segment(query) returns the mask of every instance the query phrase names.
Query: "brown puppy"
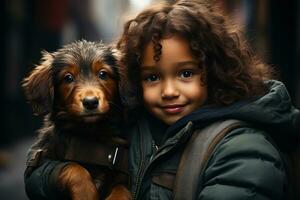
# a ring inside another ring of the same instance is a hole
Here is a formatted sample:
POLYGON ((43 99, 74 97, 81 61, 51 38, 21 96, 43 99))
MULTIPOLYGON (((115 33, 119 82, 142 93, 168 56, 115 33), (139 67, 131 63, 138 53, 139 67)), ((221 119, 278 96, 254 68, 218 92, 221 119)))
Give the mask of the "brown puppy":
POLYGON ((45 158, 71 162, 60 171, 56 183, 61 189, 66 198, 79 199, 96 199, 100 198, 115 199, 131 199, 130 193, 124 185, 127 181, 127 141, 120 136, 122 114, 118 89, 119 79, 119 54, 117 50, 101 43, 88 42, 83 40, 65 46, 57 51, 52 53, 44 52, 41 64, 37 66, 23 82, 22 86, 25 90, 25 94, 35 113, 46 117, 44 125, 39 131, 39 138, 32 148, 34 156, 27 163, 29 171, 41 164, 45 158))

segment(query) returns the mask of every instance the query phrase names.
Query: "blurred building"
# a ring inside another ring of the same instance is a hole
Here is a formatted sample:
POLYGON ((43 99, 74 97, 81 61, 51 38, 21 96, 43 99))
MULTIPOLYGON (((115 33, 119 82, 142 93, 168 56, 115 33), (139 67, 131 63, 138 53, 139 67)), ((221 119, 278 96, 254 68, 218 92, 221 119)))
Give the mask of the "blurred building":
POLYGON ((300 55, 300 7, 300 2, 296 0, 277 1, 265 0, 217 0, 220 4, 233 18, 238 23, 243 26, 251 46, 258 54, 262 58, 276 70, 279 75, 279 79, 285 83, 291 95, 293 101, 299 108, 300 104, 300 63, 298 58, 300 55))

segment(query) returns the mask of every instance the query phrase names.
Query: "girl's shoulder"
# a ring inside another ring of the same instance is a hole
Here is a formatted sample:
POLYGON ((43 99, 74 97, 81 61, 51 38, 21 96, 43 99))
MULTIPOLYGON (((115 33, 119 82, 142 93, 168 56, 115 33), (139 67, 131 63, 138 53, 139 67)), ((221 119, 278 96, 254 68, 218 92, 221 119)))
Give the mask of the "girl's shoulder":
POLYGON ((258 197, 261 195, 266 195, 271 199, 280 199, 284 193, 285 184, 287 180, 284 162, 280 152, 274 144, 267 133, 261 130, 251 127, 241 127, 231 131, 227 134, 224 137, 215 148, 209 160, 205 170, 205 185, 211 185, 211 188, 205 188, 202 194, 204 195, 217 195, 219 191, 228 189, 236 191, 238 193, 232 193, 232 200, 239 193, 245 193, 245 195, 255 195, 258 197), (214 194, 211 190, 215 191, 214 194))
POLYGON ((251 127, 240 127, 231 131, 227 134, 224 137, 216 148, 214 153, 220 156, 229 156, 236 153, 242 155, 246 157, 250 155, 254 156, 258 158, 262 156, 265 156, 274 161, 281 160, 280 152, 270 135, 272 133, 268 133, 265 131, 257 128, 251 127))
POLYGON ((217 183, 219 189, 223 188, 232 187, 236 190, 240 190, 259 195, 260 191, 263 193, 267 193, 271 195, 273 200, 281 196, 287 180, 284 162, 280 152, 274 144, 266 132, 252 127, 242 127, 231 131, 224 137, 216 147, 212 155, 211 156, 205 171, 206 184, 217 183))
POLYGON ((201 144, 214 149, 210 153, 210 162, 214 162, 215 160, 222 161, 226 161, 226 159, 255 160, 256 158, 261 159, 266 159, 271 162, 278 163, 282 163, 282 155, 278 147, 271 136, 272 134, 262 129, 242 121, 236 120, 225 120, 210 124, 204 128, 195 129, 194 135, 205 134, 208 136, 203 136, 202 140, 199 136, 201 144))
POLYGON ((183 159, 179 162, 183 170, 179 171, 180 179, 179 183, 197 183, 192 185, 201 185, 200 194, 196 194, 201 199, 243 199, 246 197, 255 197, 255 199, 284 199, 287 178, 284 164, 279 151, 266 132, 241 121, 228 119, 230 120, 217 121, 203 128, 195 129, 183 153, 183 159), (201 175, 199 179, 191 178, 189 177, 197 177, 200 169, 201 175))

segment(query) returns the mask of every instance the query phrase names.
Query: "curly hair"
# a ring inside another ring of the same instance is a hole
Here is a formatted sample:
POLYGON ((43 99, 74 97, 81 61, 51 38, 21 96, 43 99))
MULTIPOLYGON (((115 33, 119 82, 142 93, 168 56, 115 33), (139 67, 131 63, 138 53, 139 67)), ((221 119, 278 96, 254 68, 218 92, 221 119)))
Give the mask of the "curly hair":
POLYGON ((214 5, 208 1, 193 0, 185 1, 181 0, 171 3, 159 3, 151 6, 143 11, 133 19, 124 24, 124 31, 119 40, 117 45, 123 54, 122 62, 124 66, 127 82, 123 89, 127 91, 127 96, 125 100, 129 106, 140 104, 142 99, 142 94, 140 80, 140 60, 144 50, 144 46, 151 42, 153 43, 155 54, 153 58, 155 61, 159 61, 162 49, 160 42, 161 39, 178 35, 186 39, 193 54, 204 67, 206 74, 205 80, 208 88, 208 104, 226 105, 254 96, 264 95, 267 89, 263 81, 272 78, 272 71, 270 67, 262 62, 250 49, 244 39, 242 39, 239 28, 228 20, 224 14, 214 5))

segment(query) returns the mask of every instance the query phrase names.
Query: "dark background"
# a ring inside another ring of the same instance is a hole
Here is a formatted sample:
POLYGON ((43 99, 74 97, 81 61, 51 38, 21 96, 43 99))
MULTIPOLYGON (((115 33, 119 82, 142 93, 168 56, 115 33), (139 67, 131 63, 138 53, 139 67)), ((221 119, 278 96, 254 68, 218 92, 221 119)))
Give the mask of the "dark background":
MULTIPOLYGON (((0 199, 26 199, 24 190, 23 175, 26 151, 33 142, 35 131, 41 125, 41 119, 32 115, 31 108, 26 102, 20 87, 20 82, 39 61, 41 50, 54 51, 62 45, 83 38, 88 40, 109 42, 115 40, 120 33, 124 20, 135 13, 151 0, 39 0, 6 0, 1 2, 1 66, 0 70, 1 106, 0 159, 0 199)), ((300 55, 300 1, 294 0, 218 0, 219 5, 229 14, 236 23, 242 25, 253 49, 280 74, 280 80, 286 84, 295 105, 300 106, 300 63, 299 59, 300 55)))

